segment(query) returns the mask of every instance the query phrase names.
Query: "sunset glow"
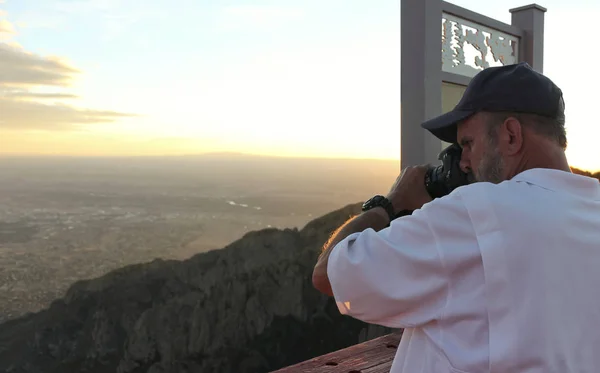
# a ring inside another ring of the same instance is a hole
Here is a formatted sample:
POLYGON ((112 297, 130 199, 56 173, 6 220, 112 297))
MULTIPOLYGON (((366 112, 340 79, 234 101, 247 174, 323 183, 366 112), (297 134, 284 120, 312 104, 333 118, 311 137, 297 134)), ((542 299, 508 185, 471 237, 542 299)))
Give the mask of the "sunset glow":
MULTIPOLYGON (((396 159, 400 153, 400 30, 399 1, 380 1, 375 8, 365 1, 282 1, 275 3, 234 1, 229 3, 184 1, 180 7, 159 0, 140 3, 115 0, 0 0, 0 155, 83 155, 87 156, 199 154, 209 152, 237 152, 283 156, 396 159)), ((584 0, 568 2, 550 0, 539 5, 547 7, 544 72, 562 88, 565 94, 569 143, 568 156, 572 166, 592 170, 600 170, 600 153, 595 147, 600 135, 592 100, 600 78, 586 69, 581 57, 589 42, 564 31, 577 29, 579 35, 595 35, 595 21, 600 15, 600 4, 584 0)), ((511 0, 498 5, 474 0, 459 0, 451 2, 509 23, 509 9, 526 3, 511 0)))

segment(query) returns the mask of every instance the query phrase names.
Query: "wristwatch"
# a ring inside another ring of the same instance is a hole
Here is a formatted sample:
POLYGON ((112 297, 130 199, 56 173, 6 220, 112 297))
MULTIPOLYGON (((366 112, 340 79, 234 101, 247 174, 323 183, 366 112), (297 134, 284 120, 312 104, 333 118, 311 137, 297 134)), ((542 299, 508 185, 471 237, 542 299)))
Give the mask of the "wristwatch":
POLYGON ((383 207, 388 214, 390 221, 394 220, 396 218, 396 214, 394 212, 392 204, 387 198, 381 195, 376 195, 365 202, 362 206, 362 211, 365 212, 373 208, 378 207, 383 207))

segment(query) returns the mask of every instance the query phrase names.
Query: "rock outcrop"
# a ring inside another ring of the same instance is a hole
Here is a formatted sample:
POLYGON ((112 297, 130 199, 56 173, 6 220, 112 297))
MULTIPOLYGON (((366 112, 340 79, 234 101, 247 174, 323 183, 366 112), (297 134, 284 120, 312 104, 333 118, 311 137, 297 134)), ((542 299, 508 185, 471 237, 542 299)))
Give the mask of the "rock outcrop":
POLYGON ((320 248, 334 229, 360 210, 360 204, 350 205, 312 221, 302 229, 269 229, 250 233, 223 249, 197 255, 185 261, 168 261, 160 260, 122 268, 99 278, 75 283, 63 298, 56 301, 46 310, 0 325, 0 372, 117 372, 121 373, 204 372, 267 372, 389 333, 389 329, 374 326, 340 315, 332 299, 318 293, 311 285, 312 269, 320 248))

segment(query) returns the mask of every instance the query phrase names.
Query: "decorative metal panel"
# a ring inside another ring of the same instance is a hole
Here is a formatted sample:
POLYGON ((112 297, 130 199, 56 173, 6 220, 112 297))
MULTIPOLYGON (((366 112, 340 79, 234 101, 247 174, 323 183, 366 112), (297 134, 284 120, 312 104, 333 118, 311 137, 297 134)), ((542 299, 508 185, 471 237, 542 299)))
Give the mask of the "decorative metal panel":
POLYGON ((519 38, 479 24, 455 16, 450 14, 444 13, 442 17, 442 71, 472 77, 486 67, 512 64, 518 62, 518 52, 519 38))

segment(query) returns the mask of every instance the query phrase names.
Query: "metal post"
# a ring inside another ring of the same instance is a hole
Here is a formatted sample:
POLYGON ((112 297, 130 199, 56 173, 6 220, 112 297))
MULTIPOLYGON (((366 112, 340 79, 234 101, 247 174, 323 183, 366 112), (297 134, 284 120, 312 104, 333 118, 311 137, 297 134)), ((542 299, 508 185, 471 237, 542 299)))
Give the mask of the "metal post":
POLYGON ((510 9, 511 17, 511 24, 523 30, 525 35, 521 39, 520 60, 529 63, 535 71, 543 73, 543 60, 544 38, 544 14, 548 9, 535 4, 510 9))
POLYGON ((518 60, 528 62, 536 71, 543 72, 544 15, 546 9, 536 4, 510 9, 513 24, 509 25, 441 0, 401 0, 401 151, 401 167, 430 163, 438 164, 437 157, 442 148, 442 142, 420 127, 421 123, 442 113, 442 82, 467 85, 470 79, 470 73, 442 71, 442 12, 471 23, 474 28, 481 26, 484 31, 498 30, 512 38, 518 38, 518 60))
POLYGON ((428 163, 437 163, 437 156, 441 148, 441 142, 427 131, 423 130, 419 125, 424 121, 440 114, 442 105, 441 90, 442 73, 441 68, 441 26, 442 8, 440 0, 401 0, 401 168, 411 165, 416 165, 428 163))

